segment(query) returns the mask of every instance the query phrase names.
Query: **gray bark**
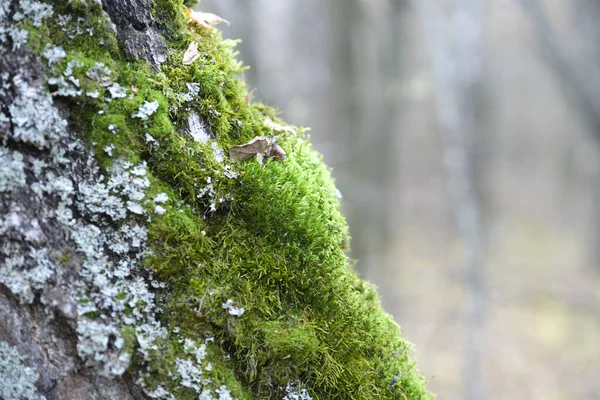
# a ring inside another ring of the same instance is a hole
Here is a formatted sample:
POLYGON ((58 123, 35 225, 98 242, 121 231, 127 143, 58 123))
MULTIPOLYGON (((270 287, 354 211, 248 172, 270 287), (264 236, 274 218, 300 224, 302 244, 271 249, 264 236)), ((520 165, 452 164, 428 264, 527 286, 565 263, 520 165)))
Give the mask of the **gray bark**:
MULTIPOLYGON (((108 219, 96 217, 82 190, 85 185, 99 185, 102 179, 94 158, 76 137, 75 129, 67 124, 70 114, 58 98, 52 99, 47 92, 46 64, 24 46, 15 47, 15 40, 6 35, 0 47, 0 398, 9 399, 33 398, 62 399, 125 399, 144 398, 140 389, 124 371, 107 371, 84 356, 87 345, 103 347, 104 367, 119 369, 121 353, 115 341, 116 336, 109 333, 105 336, 106 343, 93 343, 95 338, 82 333, 83 319, 77 303, 77 296, 87 292, 92 302, 99 299, 90 279, 86 279, 86 265, 91 256, 82 253, 81 235, 92 227, 99 227, 96 257, 138 263, 143 245, 122 256, 106 248, 107 238, 118 234, 108 219)), ((124 48, 135 58, 143 58, 154 64, 166 60, 166 46, 152 17, 149 0, 105 0, 103 6, 111 17, 124 48)), ((0 4, 0 27, 5 33, 15 26, 12 16, 18 10, 19 1, 7 1, 0 4)), ((114 321, 108 320, 97 326, 108 329, 114 321)))

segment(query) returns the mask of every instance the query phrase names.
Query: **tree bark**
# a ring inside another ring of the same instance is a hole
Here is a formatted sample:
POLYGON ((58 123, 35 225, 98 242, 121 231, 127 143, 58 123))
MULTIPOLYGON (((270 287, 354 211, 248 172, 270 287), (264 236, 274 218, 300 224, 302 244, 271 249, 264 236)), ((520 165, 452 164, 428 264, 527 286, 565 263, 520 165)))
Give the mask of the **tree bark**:
POLYGON ((219 33, 198 23, 207 16, 185 12, 181 0, 85 0, 61 1, 12 0, 0 3, 0 399, 23 399, 251 399, 396 398, 427 399, 431 397, 409 354, 410 346, 401 336, 399 329, 381 307, 374 289, 348 268, 347 233, 332 177, 300 128, 285 125, 268 106, 251 103, 230 41, 222 40, 219 33), (236 160, 225 152, 266 134, 280 157, 270 157, 263 163, 236 160), (183 54, 198 49, 193 62, 183 62, 183 54))

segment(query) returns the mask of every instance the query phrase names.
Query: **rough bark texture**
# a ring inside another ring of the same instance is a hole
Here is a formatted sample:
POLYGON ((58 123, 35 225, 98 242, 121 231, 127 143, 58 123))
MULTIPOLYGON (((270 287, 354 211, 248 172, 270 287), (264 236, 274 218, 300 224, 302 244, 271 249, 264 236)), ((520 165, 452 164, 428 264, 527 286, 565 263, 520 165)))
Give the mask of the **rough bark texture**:
POLYGON ((129 55, 136 59, 143 59, 154 65, 164 63, 167 57, 167 46, 161 35, 156 22, 151 12, 151 0, 104 0, 103 5, 106 11, 117 28, 117 37, 129 55))
MULTIPOLYGON (((78 245, 74 243, 72 225, 60 220, 60 207, 70 203, 67 207, 84 223, 91 215, 88 210, 74 207, 83 202, 70 192, 77 184, 97 181, 102 178, 93 155, 79 142, 75 131, 65 123, 70 118, 68 106, 58 98, 50 99, 47 90, 46 64, 24 44, 15 49, 15 40, 10 38, 10 30, 15 26, 10 19, 19 9, 18 1, 3 3, 2 29, 8 33, 0 50, 0 73, 3 89, 0 93, 1 112, 11 120, 1 121, 0 136, 3 144, 0 153, 0 339, 17 350, 23 361, 23 368, 31 368, 39 377, 33 381, 39 394, 49 399, 123 399, 144 398, 140 388, 135 387, 129 376, 111 378, 100 375, 97 368, 87 366, 78 354, 78 317, 76 289, 89 285, 81 276, 83 257, 77 256, 78 245), (63 188, 52 187, 57 181, 67 186, 63 188)), ((143 58, 154 65, 166 60, 166 45, 156 28, 149 1, 106 1, 103 5, 114 23, 125 50, 134 58, 143 58)), ((13 388, 0 391, 0 399, 30 397, 16 381, 13 388)), ((8 357, 15 354, 0 352, 0 371, 18 366, 18 360, 8 357)), ((108 349, 113 345, 109 342, 104 348, 108 349)))
MULTIPOLYGON (((14 117, 2 125, 0 134, 3 144, 0 155, 0 283, 0 339, 16 349, 23 359, 23 368, 32 368, 39 376, 35 381, 37 392, 48 399, 122 399, 143 398, 139 389, 133 388, 129 378, 109 378, 99 375, 97 369, 88 367, 78 355, 76 288, 87 286, 80 276, 82 259, 76 256, 68 261, 65 255, 75 255, 78 247, 74 242, 69 225, 60 221, 59 207, 65 205, 56 197, 71 196, 69 185, 98 180, 101 174, 93 157, 77 139, 75 134, 62 123, 69 119, 69 111, 59 99, 50 100, 46 87, 45 65, 25 45, 14 51, 6 44, 0 48, 0 72, 3 88, 0 97, 3 115, 14 117), (64 188, 52 187, 56 182, 68 186, 64 188)), ((19 361, 0 351, 0 371, 19 367, 19 361)), ((29 397, 15 384, 14 390, 0 391, 0 395, 6 399, 29 397)))
POLYGON ((218 33, 186 25, 182 2, 162 0, 79 0, 47 2, 16 0, 0 3, 0 337, 0 399, 94 399, 136 398, 226 400, 231 399, 428 398, 423 381, 408 354, 409 348, 391 318, 382 311, 376 293, 347 266, 347 231, 329 172, 300 129, 279 124, 273 110, 261 104, 249 104, 231 42, 223 41, 218 33), (238 163, 226 158, 224 150, 264 135, 279 142, 288 157, 271 157, 262 166, 253 159, 238 163), (181 56, 192 40, 200 43, 201 60, 190 66, 182 65, 181 56))

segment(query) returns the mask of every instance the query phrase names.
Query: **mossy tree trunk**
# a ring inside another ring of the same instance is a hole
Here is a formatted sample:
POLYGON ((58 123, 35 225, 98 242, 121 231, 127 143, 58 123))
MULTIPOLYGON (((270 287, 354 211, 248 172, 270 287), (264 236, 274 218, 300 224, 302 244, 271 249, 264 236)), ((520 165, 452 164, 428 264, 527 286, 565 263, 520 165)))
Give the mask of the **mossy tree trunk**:
POLYGON ((348 237, 331 176, 301 128, 286 126, 267 105, 249 102, 232 41, 223 40, 218 32, 188 23, 181 0, 11 0, 0 3, 0 342, 0 399, 95 399, 136 398, 179 399, 424 399, 430 396, 396 324, 383 311, 373 287, 359 279, 349 267, 346 253, 348 237), (288 157, 268 158, 265 163, 231 160, 224 151, 261 135, 278 142, 288 157), (183 53, 196 43, 199 50, 195 62, 183 64, 183 53))

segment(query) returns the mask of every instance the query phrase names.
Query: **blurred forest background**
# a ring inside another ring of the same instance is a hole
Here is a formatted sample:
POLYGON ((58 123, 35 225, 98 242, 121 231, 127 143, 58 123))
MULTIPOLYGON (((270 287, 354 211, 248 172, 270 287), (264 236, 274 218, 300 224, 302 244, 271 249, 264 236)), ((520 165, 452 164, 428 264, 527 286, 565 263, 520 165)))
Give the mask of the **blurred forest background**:
POLYGON ((257 88, 255 99, 279 106, 286 121, 312 128, 312 141, 333 169, 352 234, 352 253, 361 275, 379 285, 384 304, 416 347, 416 358, 432 389, 444 400, 527 399, 600 399, 600 1, 594 0, 203 0, 198 9, 216 13, 232 23, 218 26, 228 38, 242 38, 239 57, 252 68, 244 74, 250 88, 257 88))

